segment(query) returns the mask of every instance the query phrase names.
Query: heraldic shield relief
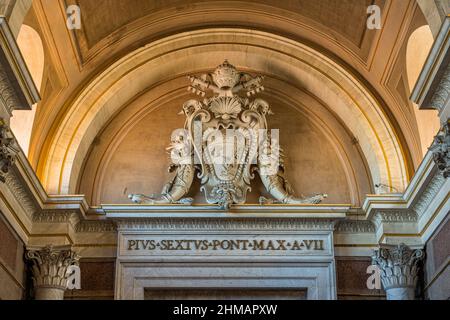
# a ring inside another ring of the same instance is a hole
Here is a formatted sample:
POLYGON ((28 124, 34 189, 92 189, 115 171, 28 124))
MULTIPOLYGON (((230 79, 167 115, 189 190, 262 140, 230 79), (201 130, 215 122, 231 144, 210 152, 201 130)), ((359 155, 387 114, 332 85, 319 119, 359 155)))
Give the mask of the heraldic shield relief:
POLYGON ((130 194, 129 198, 135 203, 152 204, 192 204, 193 198, 186 198, 196 175, 201 181, 201 190, 209 204, 216 204, 226 210, 233 204, 244 204, 255 173, 259 174, 265 187, 273 199, 260 197, 260 204, 276 203, 285 204, 318 204, 327 196, 322 194, 306 198, 296 198, 285 176, 282 150, 279 146, 278 130, 268 130, 266 116, 272 114, 268 103, 264 100, 252 97, 264 89, 261 76, 254 77, 249 74, 238 72, 234 66, 225 61, 211 74, 205 74, 200 77, 190 76, 191 84, 188 89, 203 98, 203 100, 189 100, 184 104, 182 113, 186 116, 185 128, 176 130, 172 134, 170 150, 172 163, 168 169, 175 174, 173 179, 163 187, 161 194, 146 196, 142 194, 130 194))

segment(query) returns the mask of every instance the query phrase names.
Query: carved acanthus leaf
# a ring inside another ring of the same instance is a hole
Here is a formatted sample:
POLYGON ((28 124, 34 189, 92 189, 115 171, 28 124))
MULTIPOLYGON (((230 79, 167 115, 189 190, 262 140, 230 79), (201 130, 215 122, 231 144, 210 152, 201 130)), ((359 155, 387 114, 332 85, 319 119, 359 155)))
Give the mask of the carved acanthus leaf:
POLYGON ((392 288, 409 287, 413 288, 416 286, 418 273, 418 264, 425 256, 424 250, 413 250, 403 244, 397 246, 385 247, 375 251, 372 257, 372 264, 378 266, 381 271, 381 278, 385 291, 392 288))
POLYGON ((67 286, 68 276, 67 271, 69 266, 74 265, 78 265, 80 257, 75 252, 70 249, 65 248, 61 249, 51 246, 47 246, 37 250, 28 250, 26 253, 26 257, 32 264, 33 282, 35 288, 42 287, 50 287, 59 288, 65 290, 67 286))

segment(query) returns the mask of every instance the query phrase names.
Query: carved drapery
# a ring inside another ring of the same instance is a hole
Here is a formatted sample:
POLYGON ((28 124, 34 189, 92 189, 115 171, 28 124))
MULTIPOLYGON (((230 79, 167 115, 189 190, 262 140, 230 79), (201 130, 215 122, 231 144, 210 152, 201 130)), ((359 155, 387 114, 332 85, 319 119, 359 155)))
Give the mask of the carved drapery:
POLYGON ((433 158, 438 168, 445 178, 450 177, 450 118, 444 125, 440 131, 436 136, 432 145, 430 149, 433 154, 433 158))
POLYGON ((413 250, 403 244, 397 246, 383 247, 376 251, 372 257, 372 264, 380 267, 381 281, 386 292, 388 300, 413 300, 415 296, 415 289, 417 284, 419 267, 418 263, 424 258, 425 254, 423 250, 413 250))
POLYGON ((78 265, 80 257, 68 246, 60 247, 47 246, 43 248, 35 250, 28 250, 26 253, 26 258, 32 263, 32 273, 35 296, 35 300, 62 300, 68 284, 68 268, 73 265, 78 265))

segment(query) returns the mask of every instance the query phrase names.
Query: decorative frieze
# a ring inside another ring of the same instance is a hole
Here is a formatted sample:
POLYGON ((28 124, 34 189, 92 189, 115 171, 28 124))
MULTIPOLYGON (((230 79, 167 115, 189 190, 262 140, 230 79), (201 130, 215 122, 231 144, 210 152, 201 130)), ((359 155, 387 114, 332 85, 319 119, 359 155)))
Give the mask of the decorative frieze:
POLYGON ((15 139, 10 130, 10 129, 3 119, 0 119, 0 182, 6 183, 6 176, 10 170, 14 163, 16 156, 19 151, 15 139))
POLYGON ((436 196, 439 191, 442 187, 446 180, 442 174, 438 171, 433 177, 429 183, 424 191, 420 194, 420 198, 414 206, 412 210, 420 217, 425 213, 430 204, 436 196))
POLYGON ((336 225, 335 231, 339 233, 374 233, 375 231, 375 227, 373 223, 373 222, 366 220, 346 220, 344 221, 339 221, 336 225))
POLYGON ((444 125, 435 138, 433 143, 430 148, 430 149, 433 154, 433 159, 437 166, 439 170, 443 175, 446 178, 450 177, 450 118, 444 125))
POLYGON ((381 280, 387 295, 388 300, 414 300, 414 291, 417 284, 419 262, 424 258, 425 254, 423 250, 413 250, 403 244, 395 246, 381 248, 375 251, 372 257, 372 264, 378 266, 381 272, 381 280))
POLYGON ((118 230, 130 229, 145 230, 197 230, 201 231, 214 230, 288 230, 319 230, 328 231, 333 230, 336 220, 330 219, 300 219, 289 218, 283 219, 273 218, 229 218, 225 219, 221 218, 193 218, 189 219, 177 218, 156 218, 154 219, 119 219, 115 220, 118 230))
POLYGON ((394 223, 398 222, 403 223, 416 223, 418 219, 416 213, 411 211, 384 210, 385 211, 377 211, 373 217, 373 221, 375 225, 377 228, 383 223, 394 223))
POLYGON ((48 246, 35 250, 28 250, 26 253, 26 258, 32 263, 32 274, 36 300, 62 300, 64 296, 64 292, 67 288, 69 275, 68 272, 70 266, 74 265, 78 265, 80 257, 68 247, 59 247, 48 246))
POLYGON ((21 179, 16 172, 10 171, 5 177, 5 185, 8 187, 12 194, 23 209, 27 215, 30 219, 39 210, 37 205, 36 205, 34 196, 25 188, 24 183, 21 179))
POLYGON ((43 210, 33 215, 33 223, 69 223, 75 228, 77 224, 78 224, 80 220, 78 212, 73 210, 43 210))
POLYGON ((21 105, 21 103, 18 98, 17 94, 14 90, 14 88, 9 79, 3 67, 1 67, 0 70, 0 100, 4 105, 10 116, 12 116, 12 113, 14 109, 21 105))
POLYGON ((109 232, 116 232, 116 227, 112 221, 104 220, 85 220, 79 222, 76 227, 76 232, 83 233, 95 233, 100 232, 98 233, 109 232))
POLYGON ((450 66, 449 64, 444 72, 441 81, 437 87, 433 96, 430 104, 441 113, 444 109, 450 98, 450 66))

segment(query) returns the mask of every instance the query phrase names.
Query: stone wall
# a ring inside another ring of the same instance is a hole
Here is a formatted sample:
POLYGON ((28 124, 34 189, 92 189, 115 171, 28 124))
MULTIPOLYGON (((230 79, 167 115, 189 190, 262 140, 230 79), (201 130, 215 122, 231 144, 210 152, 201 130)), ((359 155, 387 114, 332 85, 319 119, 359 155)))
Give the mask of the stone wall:
POLYGON ((24 251, 24 244, 10 227, 3 217, 3 215, 0 211, 0 300, 13 300, 22 299, 25 295, 25 265, 23 257, 24 251))
POLYGON ((371 263, 371 257, 336 257, 337 294, 339 300, 385 300, 385 294, 383 290, 371 290, 366 287, 367 280, 370 275, 366 273, 367 268, 371 263))
POLYGON ((114 299, 115 269, 115 258, 86 258, 80 260, 81 280, 81 290, 67 290, 65 294, 65 299, 70 300, 93 300, 97 299, 106 300, 114 299))
POLYGON ((449 266, 450 258, 450 217, 447 216, 446 220, 429 240, 426 245, 426 255, 427 253, 425 269, 425 298, 433 300, 439 299, 442 300, 446 300, 450 299, 450 270, 449 266))

